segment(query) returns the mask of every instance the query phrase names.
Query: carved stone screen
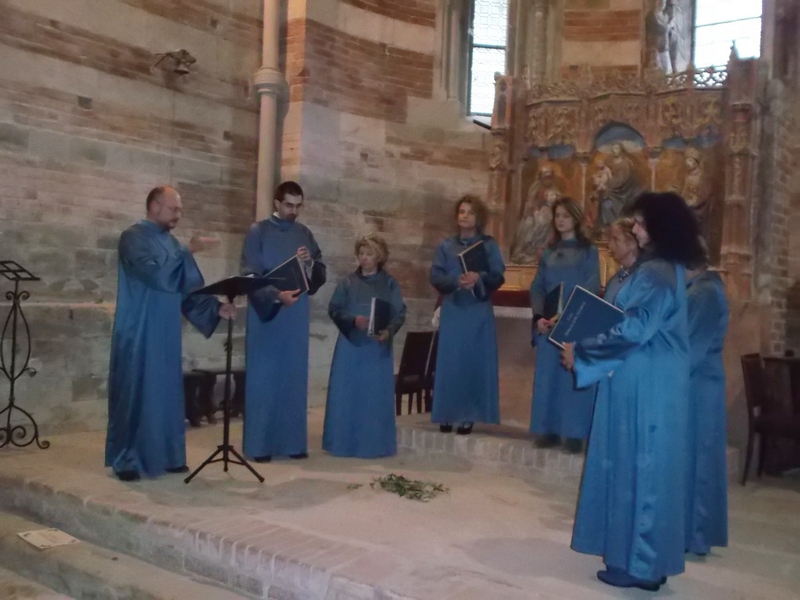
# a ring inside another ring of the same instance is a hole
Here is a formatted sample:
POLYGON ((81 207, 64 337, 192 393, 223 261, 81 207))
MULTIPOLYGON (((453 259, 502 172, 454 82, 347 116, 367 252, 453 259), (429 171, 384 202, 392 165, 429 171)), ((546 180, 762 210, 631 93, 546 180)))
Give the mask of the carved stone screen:
POLYGON ((475 0, 473 6, 470 74, 469 114, 492 115, 495 96, 495 85, 494 76, 496 72, 505 73, 508 18, 508 0, 475 0))

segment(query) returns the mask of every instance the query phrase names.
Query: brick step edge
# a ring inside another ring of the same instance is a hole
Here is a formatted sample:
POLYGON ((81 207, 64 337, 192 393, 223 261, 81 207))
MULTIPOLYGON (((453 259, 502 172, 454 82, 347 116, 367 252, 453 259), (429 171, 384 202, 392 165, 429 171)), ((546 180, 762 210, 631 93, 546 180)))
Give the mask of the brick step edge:
POLYGON ((8 513, 0 513, 0 563, 17 574, 63 594, 76 598, 90 598, 98 600, 115 600, 119 598, 135 598, 141 600, 171 600, 175 598, 190 598, 194 600, 242 600, 244 596, 167 571, 122 553, 110 551, 85 541, 40 551, 16 535, 21 532, 47 528, 42 525, 8 513))
POLYGON ((312 547, 324 547, 326 540, 309 535, 294 535, 305 539, 299 546, 285 543, 287 537, 298 533, 286 527, 253 522, 249 536, 263 534, 255 540, 246 539, 249 535, 215 527, 204 529, 207 524, 194 522, 177 509, 165 514, 153 515, 134 505, 109 501, 102 496, 83 499, 74 493, 54 488, 41 482, 38 477, 0 473, 0 509, 26 516, 113 551, 121 552, 175 573, 211 582, 249 598, 320 600, 416 600, 380 585, 364 582, 340 571, 374 559, 374 553, 365 548, 340 544, 336 552, 323 550, 307 562, 304 557, 312 547), (278 538, 279 545, 270 538, 278 538))
MULTIPOLYGON (((76 600, 73 598, 59 593, 37 582, 22 576, 17 573, 0 568, 0 598, 7 600, 76 600)), ((2 563, 5 564, 4 558, 2 563)))

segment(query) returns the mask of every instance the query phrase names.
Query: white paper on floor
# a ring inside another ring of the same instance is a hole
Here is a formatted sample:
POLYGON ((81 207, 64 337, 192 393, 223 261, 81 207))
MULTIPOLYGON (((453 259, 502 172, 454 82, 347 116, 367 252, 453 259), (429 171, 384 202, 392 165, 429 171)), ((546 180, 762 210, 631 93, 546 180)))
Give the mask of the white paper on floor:
POLYGON ((49 529, 37 530, 19 533, 19 537, 26 541, 35 547, 41 550, 64 545, 74 544, 80 541, 60 530, 53 528, 49 529))

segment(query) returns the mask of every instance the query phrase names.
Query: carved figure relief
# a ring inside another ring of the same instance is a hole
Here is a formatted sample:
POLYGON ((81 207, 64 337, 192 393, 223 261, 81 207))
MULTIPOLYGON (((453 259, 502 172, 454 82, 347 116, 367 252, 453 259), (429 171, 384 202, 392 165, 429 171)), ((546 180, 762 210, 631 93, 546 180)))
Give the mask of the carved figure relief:
POLYGON ((596 239, 605 239, 607 228, 629 208, 637 197, 646 187, 646 163, 641 155, 634 161, 634 155, 643 153, 644 145, 635 132, 623 125, 615 125, 598 137, 595 155, 587 175, 590 190, 586 210, 596 239))
POLYGON ((688 67, 691 56, 692 24, 693 20, 691 0, 653 0, 645 19, 645 50, 646 54, 644 63, 646 68, 657 68, 668 75, 684 71, 688 67))
POLYGON ((533 264, 538 260, 541 250, 546 244, 551 233, 552 207, 556 200, 564 194, 557 181, 552 165, 544 165, 539 171, 537 179, 531 184, 527 192, 520 220, 516 230, 510 253, 511 262, 515 264, 533 264))
POLYGON ((705 176, 700 151, 690 146, 685 153, 685 164, 686 172, 680 193, 695 213, 701 226, 701 232, 708 239, 708 219, 711 206, 710 187, 705 176))

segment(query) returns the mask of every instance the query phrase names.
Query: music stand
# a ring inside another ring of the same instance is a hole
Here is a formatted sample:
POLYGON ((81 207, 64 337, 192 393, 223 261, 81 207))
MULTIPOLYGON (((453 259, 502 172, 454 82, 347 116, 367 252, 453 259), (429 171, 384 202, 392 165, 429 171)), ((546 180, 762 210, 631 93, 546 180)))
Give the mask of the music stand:
MULTIPOLYGON (((226 365, 223 410, 223 443, 193 472, 184 480, 187 485, 206 465, 221 461, 224 466, 224 471, 227 472, 229 463, 245 466, 260 482, 264 483, 264 478, 231 446, 229 430, 230 424, 230 416, 232 365, 232 340, 233 320, 229 319, 228 326, 226 348, 226 365), (230 453, 234 456, 236 460, 229 458, 230 453), (215 458, 221 453, 222 458, 215 458)), ((235 276, 220 281, 193 292, 193 295, 205 295, 226 296, 231 304, 237 296, 246 295, 268 285, 270 281, 265 277, 242 276, 235 276)))

